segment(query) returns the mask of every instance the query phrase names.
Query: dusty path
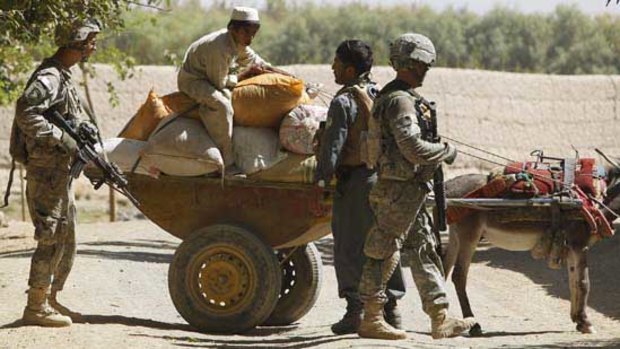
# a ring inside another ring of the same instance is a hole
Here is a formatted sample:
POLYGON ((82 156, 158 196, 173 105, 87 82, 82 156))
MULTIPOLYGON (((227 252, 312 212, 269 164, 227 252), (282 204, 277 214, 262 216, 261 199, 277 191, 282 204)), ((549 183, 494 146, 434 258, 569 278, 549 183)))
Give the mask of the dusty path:
MULTIPOLYGON (((325 278, 319 300, 313 310, 297 324, 288 327, 258 328, 245 335, 225 336, 208 335, 196 332, 178 315, 169 297, 166 282, 168 265, 179 241, 146 220, 112 224, 85 224, 78 227, 78 254, 74 270, 61 297, 67 305, 83 314, 82 321, 67 329, 50 329, 20 326, 19 320, 26 298, 25 294, 30 257, 34 246, 29 225, 13 223, 10 228, 0 228, 0 348, 303 348, 317 347, 328 348, 377 347, 400 348, 509 348, 620 347, 620 239, 607 240, 595 247, 590 259, 592 286, 589 314, 598 332, 592 335, 582 335, 576 332, 568 316, 569 306, 565 272, 548 270, 542 262, 532 260, 527 253, 510 253, 494 249, 483 249, 477 255, 477 262, 472 267, 469 289, 473 308, 486 331, 485 338, 464 337, 435 341, 430 338, 427 318, 422 312, 411 276, 407 272, 408 294, 403 301, 404 319, 410 336, 407 341, 389 342, 358 339, 355 335, 333 336, 328 326, 339 318, 344 310, 344 302, 336 298, 335 277, 329 254, 324 254, 325 278)), ((452 313, 460 314, 451 286, 452 313)), ((324 252, 329 252, 329 242, 323 239, 319 247, 324 252)))

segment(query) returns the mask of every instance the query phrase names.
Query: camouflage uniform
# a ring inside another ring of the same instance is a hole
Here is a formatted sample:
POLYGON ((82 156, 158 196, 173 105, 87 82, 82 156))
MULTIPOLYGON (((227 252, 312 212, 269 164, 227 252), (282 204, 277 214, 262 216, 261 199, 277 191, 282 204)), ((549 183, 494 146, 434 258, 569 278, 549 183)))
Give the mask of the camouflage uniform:
MULTIPOLYGON (((322 180, 328 184, 335 174, 337 181, 334 197, 332 220, 331 226, 334 239, 334 264, 338 285, 338 297, 347 299, 347 312, 343 320, 356 316, 361 316, 362 308, 359 292, 359 284, 365 259, 363 251, 366 235, 372 224, 373 216, 368 200, 368 194, 377 181, 376 170, 368 168, 359 158, 359 140, 361 131, 358 123, 366 124, 363 119, 371 110, 362 111, 363 105, 356 101, 355 93, 352 89, 357 86, 360 91, 364 91, 373 100, 378 91, 375 84, 364 77, 342 88, 331 102, 328 114, 327 125, 320 144, 315 182, 322 180)), ((385 310, 389 312, 396 308, 396 300, 404 296, 406 289, 402 275, 401 268, 397 268, 387 284, 387 293, 394 307, 385 310)), ((331 330, 340 335, 338 328, 347 327, 334 325, 331 330)), ((346 325, 346 320, 340 322, 346 325)))
POLYGON ((70 316, 76 315, 56 301, 57 292, 62 290, 73 265, 76 249, 75 235, 76 209, 69 171, 78 149, 75 139, 47 120, 45 116, 56 111, 71 125, 77 127, 87 116, 71 78, 71 70, 60 61, 73 65, 79 60, 84 61, 96 50, 96 34, 100 32, 100 24, 97 20, 75 21, 69 26, 59 26, 56 31, 55 41, 59 49, 53 57, 44 60, 31 76, 22 95, 16 103, 16 111, 11 136, 10 152, 14 159, 25 164, 27 172, 27 197, 28 207, 35 230, 35 238, 38 243, 32 258, 29 280, 28 301, 22 318, 23 323, 50 327, 69 326, 72 322, 70 316))
POLYGON ((69 171, 73 156, 63 146, 63 138, 68 136, 60 129, 46 120, 42 114, 55 109, 71 123, 76 125, 83 119, 84 111, 80 103, 76 89, 71 80, 71 72, 54 59, 50 58, 43 61, 29 80, 24 93, 17 102, 15 119, 17 126, 24 137, 28 156, 26 165, 27 173, 27 187, 26 191, 29 210, 35 229, 35 238, 38 242, 32 261, 29 282, 30 287, 43 288, 51 286, 56 291, 62 289, 73 264, 75 253, 75 230, 76 221, 73 191, 69 183, 69 171))
POLYGON ((399 80, 394 80, 383 89, 375 105, 373 116, 379 119, 382 127, 384 152, 380 160, 380 174, 378 183, 371 192, 369 199, 375 215, 375 223, 368 234, 364 250, 371 262, 367 264, 369 275, 363 274, 360 289, 364 298, 378 300, 382 302, 386 301, 384 282, 389 276, 381 273, 382 268, 393 269, 399 259, 394 255, 405 246, 410 249, 412 274, 420 293, 425 311, 429 313, 434 309, 447 308, 448 304, 445 293, 441 261, 435 250, 436 241, 429 227, 429 218, 424 205, 427 195, 432 187, 431 181, 434 172, 440 162, 454 159, 455 151, 448 145, 425 142, 421 137, 422 129, 418 126, 414 104, 419 97, 407 84, 399 80))
MULTIPOLYGON (((473 326, 473 320, 460 321, 447 316, 448 301, 446 296, 443 267, 435 249, 437 242, 429 226, 429 216, 425 206, 426 195, 432 190, 433 175, 442 162, 452 163, 456 156, 456 149, 448 144, 432 143, 425 140, 427 120, 430 116, 430 109, 415 108, 417 104, 428 105, 408 82, 397 78, 388 84, 380 93, 374 105, 372 118, 369 122, 369 131, 379 128, 381 144, 367 147, 371 149, 381 149, 378 159, 379 169, 379 181, 370 194, 369 199, 375 215, 375 223, 368 233, 364 250, 367 257, 360 284, 360 293, 365 304, 365 313, 369 313, 360 326, 358 333, 361 337, 392 339, 406 339, 406 333, 388 326, 378 315, 378 310, 386 301, 385 284, 400 261, 400 250, 404 247, 409 250, 411 271, 422 301, 424 311, 431 317, 432 338, 443 338, 457 335, 473 326)), ((390 45, 390 62, 399 75, 413 83, 421 85, 426 72, 435 60, 435 47, 428 38, 420 34, 408 33, 400 36, 390 45)))

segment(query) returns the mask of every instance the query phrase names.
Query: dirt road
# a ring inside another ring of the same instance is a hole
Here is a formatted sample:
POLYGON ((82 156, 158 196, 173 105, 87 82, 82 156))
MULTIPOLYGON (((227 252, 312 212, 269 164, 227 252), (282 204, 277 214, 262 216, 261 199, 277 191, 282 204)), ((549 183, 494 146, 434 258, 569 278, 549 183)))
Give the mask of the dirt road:
MULTIPOLYGON (((74 269, 60 298, 75 311, 82 313, 82 319, 69 328, 53 329, 21 326, 19 319, 25 303, 29 261, 34 245, 29 224, 12 223, 8 228, 0 228, 0 348, 294 348, 378 348, 500 348, 620 347, 620 236, 594 246, 590 259, 592 287, 589 314, 598 332, 591 335, 583 335, 576 332, 569 318, 569 305, 565 271, 548 270, 543 262, 531 260, 528 253, 512 253, 484 247, 478 254, 472 267, 469 287, 472 306, 486 333, 484 338, 461 337, 436 341, 431 340, 428 319, 422 312, 416 290, 407 269, 408 293, 401 303, 404 311, 404 323, 409 334, 409 340, 394 342, 358 339, 356 335, 334 336, 328 327, 344 313, 344 302, 337 298, 336 284, 328 238, 318 242, 324 258, 325 278, 319 300, 313 310, 297 324, 286 327, 268 327, 258 328, 244 335, 224 336, 202 334, 194 331, 177 313, 168 295, 167 282, 168 265, 179 241, 146 220, 109 224, 83 224, 78 227, 78 253, 74 269)), ((454 292, 450 285, 452 313, 460 315, 454 292)))

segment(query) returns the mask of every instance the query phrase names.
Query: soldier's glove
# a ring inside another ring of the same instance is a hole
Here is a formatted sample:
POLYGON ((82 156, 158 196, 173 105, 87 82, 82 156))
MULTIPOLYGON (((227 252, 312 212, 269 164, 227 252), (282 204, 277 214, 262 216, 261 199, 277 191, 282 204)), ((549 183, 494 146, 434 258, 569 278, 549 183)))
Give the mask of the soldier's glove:
POLYGON ((78 146, 76 142, 70 135, 65 132, 64 131, 61 140, 60 147, 68 154, 72 155, 76 153, 78 150, 78 146))
POLYGON ((445 156, 444 162, 449 165, 453 163, 455 160, 457 156, 457 148, 452 145, 448 143, 444 143, 446 147, 445 149, 446 153, 446 158, 445 156))

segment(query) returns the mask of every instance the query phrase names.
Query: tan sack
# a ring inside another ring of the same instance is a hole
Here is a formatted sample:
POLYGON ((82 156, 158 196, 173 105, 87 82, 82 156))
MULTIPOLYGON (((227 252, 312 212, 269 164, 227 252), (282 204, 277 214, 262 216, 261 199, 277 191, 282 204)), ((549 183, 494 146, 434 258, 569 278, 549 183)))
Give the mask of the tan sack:
POLYGON ((247 177, 249 178, 262 181, 275 182, 298 183, 312 183, 316 169, 316 159, 314 156, 306 155, 301 155, 288 152, 286 158, 269 168, 247 177))
POLYGON ((117 137, 146 141, 159 122, 170 113, 162 101, 152 89, 151 89, 146 100, 126 125, 117 137))
POLYGON ((180 91, 177 91, 166 95, 161 98, 165 106, 172 112, 182 114, 181 116, 193 118, 199 120, 199 114, 197 105, 196 101, 186 94, 180 91))
POLYGON ((286 157, 286 153, 280 151, 280 146, 277 133, 273 129, 267 128, 258 128, 237 126, 233 128, 233 149, 235 160, 235 164, 246 174, 251 174, 273 166, 276 163, 286 157))
POLYGON ((238 83, 232 92, 232 102, 234 113, 234 121, 235 125, 255 127, 265 127, 278 128, 283 117, 291 110, 301 103, 306 101, 308 97, 305 93, 304 83, 302 80, 276 73, 266 73, 242 81, 238 83))
POLYGON ((299 154, 304 154, 308 155, 313 154, 313 139, 319 127, 320 122, 326 120, 328 108, 321 106, 303 104, 298 106, 285 116, 280 127, 279 134, 280 141, 283 147, 289 151, 299 154))
MULTIPOLYGON (((132 139, 118 138, 103 139, 103 148, 107 154, 108 160, 112 162, 124 173, 130 173, 135 164, 147 143, 146 142, 132 139)), ((133 173, 143 174, 155 177, 159 176, 159 172, 148 160, 142 159, 141 160, 133 173)), ((95 146, 96 151, 101 154, 101 146, 97 143, 95 146)))
POLYGON ((220 152, 211 139, 200 121, 187 118, 174 118, 162 123, 157 130, 149 139, 143 150, 143 158, 162 172, 169 175, 184 176, 197 176, 221 170, 224 163, 220 152))

